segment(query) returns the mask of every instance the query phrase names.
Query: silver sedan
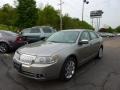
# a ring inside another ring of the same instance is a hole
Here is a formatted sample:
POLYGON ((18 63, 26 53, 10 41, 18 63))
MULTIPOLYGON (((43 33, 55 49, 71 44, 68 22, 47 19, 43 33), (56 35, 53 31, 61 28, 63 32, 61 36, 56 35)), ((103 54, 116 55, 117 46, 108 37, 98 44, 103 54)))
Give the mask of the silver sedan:
POLYGON ((56 33, 51 36, 45 41, 42 42, 42 41, 31 44, 29 44, 25 46, 20 48, 16 51, 14 56, 13 59, 14 66, 19 73, 24 76, 31 78, 43 80, 50 79, 54 79, 59 78, 62 80, 70 80, 74 75, 76 71, 77 67, 78 67, 89 60, 96 57, 101 58, 103 57, 103 39, 95 32, 91 30, 79 30, 74 29, 76 30, 66 30, 60 31, 56 33))

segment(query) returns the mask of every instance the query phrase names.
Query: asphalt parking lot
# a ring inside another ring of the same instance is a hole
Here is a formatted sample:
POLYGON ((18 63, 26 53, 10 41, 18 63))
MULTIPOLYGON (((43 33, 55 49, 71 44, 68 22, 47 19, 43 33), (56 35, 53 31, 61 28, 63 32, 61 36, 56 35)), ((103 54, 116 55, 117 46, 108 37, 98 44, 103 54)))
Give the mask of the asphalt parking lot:
POLYGON ((102 60, 98 60, 96 59, 92 60, 86 64, 82 66, 78 69, 76 74, 74 78, 68 82, 64 82, 57 80, 43 81, 39 81, 31 79, 26 78, 19 75, 13 67, 12 64, 12 60, 13 54, 8 54, 0 55, 0 90, 120 90, 120 37, 116 37, 112 38, 108 38, 104 40, 104 56, 102 60))

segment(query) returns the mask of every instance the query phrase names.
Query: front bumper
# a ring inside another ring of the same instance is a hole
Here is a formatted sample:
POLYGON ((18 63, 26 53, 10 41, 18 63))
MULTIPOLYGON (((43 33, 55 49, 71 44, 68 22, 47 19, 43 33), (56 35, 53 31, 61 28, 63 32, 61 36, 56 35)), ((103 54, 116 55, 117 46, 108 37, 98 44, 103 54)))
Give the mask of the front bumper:
POLYGON ((14 69, 15 67, 17 71, 22 75, 26 77, 32 78, 33 79, 42 80, 46 80, 59 78, 59 76, 61 69, 61 65, 58 64, 58 63, 51 65, 33 65, 35 64, 31 65, 26 65, 16 60, 13 60, 14 69))

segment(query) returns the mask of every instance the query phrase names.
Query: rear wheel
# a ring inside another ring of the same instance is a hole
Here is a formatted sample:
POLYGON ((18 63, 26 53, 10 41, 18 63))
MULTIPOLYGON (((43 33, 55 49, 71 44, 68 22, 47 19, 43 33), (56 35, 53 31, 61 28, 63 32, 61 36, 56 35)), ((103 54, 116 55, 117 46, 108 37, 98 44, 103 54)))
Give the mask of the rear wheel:
POLYGON ((0 53, 4 53, 8 52, 9 47, 8 46, 6 43, 0 43, 0 53))
POLYGON ((103 56, 103 49, 102 46, 99 50, 97 57, 97 58, 101 59, 103 56))
POLYGON ((74 57, 71 57, 67 58, 67 59, 64 64, 62 68, 61 75, 60 76, 61 80, 66 81, 70 80, 74 75, 75 74, 76 66, 75 58, 74 57))

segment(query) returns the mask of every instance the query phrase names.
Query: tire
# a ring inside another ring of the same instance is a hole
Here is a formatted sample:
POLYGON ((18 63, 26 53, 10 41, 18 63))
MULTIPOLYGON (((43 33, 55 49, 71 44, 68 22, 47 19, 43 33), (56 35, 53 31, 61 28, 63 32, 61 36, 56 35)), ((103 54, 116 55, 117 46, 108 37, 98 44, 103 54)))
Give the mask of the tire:
POLYGON ((102 59, 103 57, 103 49, 102 46, 99 50, 97 57, 98 59, 102 59))
POLYGON ((0 53, 7 53, 9 50, 9 48, 7 44, 5 43, 0 43, 0 53))
POLYGON ((75 75, 76 69, 76 61, 74 57, 71 57, 67 58, 67 59, 64 63, 61 71, 60 78, 62 81, 67 81, 71 79, 73 79, 71 78, 75 75))

